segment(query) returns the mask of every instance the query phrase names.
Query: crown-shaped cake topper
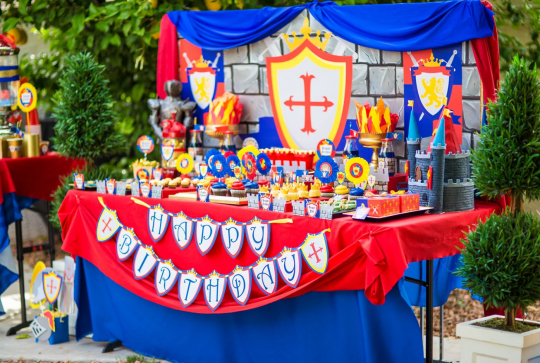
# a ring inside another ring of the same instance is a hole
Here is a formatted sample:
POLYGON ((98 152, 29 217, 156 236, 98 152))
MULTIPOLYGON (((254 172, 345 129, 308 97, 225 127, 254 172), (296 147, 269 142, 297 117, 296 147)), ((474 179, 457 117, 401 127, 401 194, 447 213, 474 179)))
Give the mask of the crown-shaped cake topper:
POLYGON ((409 55, 413 63, 414 68, 415 67, 419 67, 421 61, 423 67, 437 67, 441 66, 442 62, 446 62, 446 67, 451 67, 455 56, 457 54, 457 50, 454 50, 451 56, 448 61, 441 59, 435 58, 432 52, 430 57, 425 59, 420 59, 418 62, 413 55, 411 51, 407 52, 409 55))
POLYGON ((196 60, 193 62, 193 66, 196 68, 205 68, 209 66, 210 65, 211 67, 211 62, 207 60, 204 60, 203 56, 201 54, 200 59, 196 60))
POLYGON ((300 29, 300 33, 304 36, 299 39, 296 35, 296 31, 291 32, 294 39, 291 43, 289 40, 289 36, 285 34, 281 34, 288 46, 291 52, 292 51, 301 45, 305 41, 307 40, 320 49, 324 51, 326 47, 331 36, 331 32, 325 32, 324 36, 326 40, 321 41, 320 35, 321 35, 319 30, 316 31, 316 37, 311 37, 310 35, 312 31, 309 22, 309 20, 306 16, 304 19, 303 25, 300 29))

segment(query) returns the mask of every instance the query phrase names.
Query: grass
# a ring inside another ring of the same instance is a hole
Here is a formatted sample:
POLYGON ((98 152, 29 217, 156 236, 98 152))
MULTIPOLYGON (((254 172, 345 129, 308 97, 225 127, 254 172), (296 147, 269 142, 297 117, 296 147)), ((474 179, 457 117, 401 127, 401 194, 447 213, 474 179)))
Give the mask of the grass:
POLYGON ((156 362, 155 358, 151 358, 151 359, 141 354, 132 354, 134 355, 130 355, 126 356, 126 363, 159 363, 159 361, 156 362))
POLYGON ((540 328, 540 325, 536 324, 529 323, 516 320, 515 323, 515 330, 510 327, 505 325, 505 320, 501 318, 495 318, 472 324, 474 325, 500 330, 518 333, 522 333, 526 332, 540 328))

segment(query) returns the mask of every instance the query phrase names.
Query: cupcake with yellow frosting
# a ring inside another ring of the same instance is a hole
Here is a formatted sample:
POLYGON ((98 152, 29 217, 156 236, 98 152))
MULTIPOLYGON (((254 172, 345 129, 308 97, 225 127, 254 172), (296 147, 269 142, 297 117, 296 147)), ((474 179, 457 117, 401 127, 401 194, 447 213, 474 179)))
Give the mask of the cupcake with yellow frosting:
POLYGON ((335 192, 335 196, 340 196, 343 198, 347 198, 348 194, 349 194, 349 190, 345 185, 341 184, 337 186, 334 191, 335 192))
POLYGON ((298 189, 297 191, 297 187, 294 183, 289 189, 289 191, 288 195, 289 199, 287 200, 298 200, 299 198, 298 189))
POLYGON ((259 193, 268 194, 269 189, 267 185, 262 185, 264 186, 260 186, 259 191, 259 193))
POLYGON ((271 188, 271 194, 273 197, 277 197, 280 193, 280 188, 279 184, 273 184, 271 188))
POLYGON ((210 180, 205 178, 205 179, 200 180, 197 185, 198 186, 206 187, 206 186, 210 185, 210 180))
POLYGON ((278 198, 287 200, 288 202, 289 198, 289 191, 287 187, 285 186, 283 186, 280 191, 278 197, 278 198))
POLYGON ((309 196, 309 198, 319 198, 321 197, 321 193, 320 189, 321 185, 320 183, 316 183, 312 184, 311 188, 308 194, 309 196))
POLYGON ((304 183, 300 183, 298 187, 298 194, 300 199, 307 199, 309 196, 308 187, 304 183))

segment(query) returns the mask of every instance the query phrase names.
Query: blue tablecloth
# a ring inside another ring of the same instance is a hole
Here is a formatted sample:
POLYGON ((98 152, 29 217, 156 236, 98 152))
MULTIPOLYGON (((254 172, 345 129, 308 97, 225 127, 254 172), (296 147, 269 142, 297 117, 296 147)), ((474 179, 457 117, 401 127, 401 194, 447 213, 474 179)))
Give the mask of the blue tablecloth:
MULTIPOLYGON (((10 241, 8 233, 8 229, 10 224, 22 218, 21 211, 24 209, 29 207, 37 201, 37 199, 26 197, 17 196, 15 193, 7 193, 3 195, 3 202, 0 206, 0 295, 14 282, 18 279, 18 274, 15 265, 14 257, 10 248, 10 241)), ((5 314, 2 304, 0 299, 0 316, 5 314)))
MULTIPOLYGON (((78 340, 91 333, 96 341, 122 341, 123 345, 141 354, 176 362, 375 362, 423 362, 422 340, 417 320, 409 303, 416 305, 422 304, 423 294, 402 279, 386 297, 386 304, 379 306, 371 304, 362 291, 311 292, 296 298, 286 299, 256 309, 230 314, 193 314, 164 307, 141 298, 113 282, 88 261, 78 258, 75 282, 75 297, 79 311, 76 328, 78 340)), ((435 286, 436 302, 447 301, 450 286, 456 285, 455 277, 449 272, 459 257, 450 257, 436 261, 436 281, 441 287, 435 286)), ((416 263, 406 274, 418 278, 420 263, 416 263)))

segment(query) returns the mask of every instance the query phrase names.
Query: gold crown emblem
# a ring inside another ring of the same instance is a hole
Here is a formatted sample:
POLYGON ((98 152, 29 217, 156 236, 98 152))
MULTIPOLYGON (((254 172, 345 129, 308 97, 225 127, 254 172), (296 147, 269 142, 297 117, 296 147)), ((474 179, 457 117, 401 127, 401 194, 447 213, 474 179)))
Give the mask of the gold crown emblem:
POLYGON ((260 188, 260 192, 263 193, 267 193, 268 191, 268 186, 261 186, 260 188))
POLYGON ((422 60, 423 64, 423 66, 428 67, 439 67, 441 64, 442 62, 443 61, 433 57, 433 52, 430 57, 422 60))
POLYGON ((198 68, 204 68, 209 67, 211 62, 203 59, 203 56, 201 55, 200 59, 193 62, 193 67, 198 68))
POLYGON ((304 19, 303 26, 301 27, 300 32, 304 37, 298 38, 295 31, 291 32, 294 39, 291 43, 289 40, 289 35, 281 33, 291 52, 298 47, 306 40, 310 41, 314 45, 320 49, 324 51, 330 38, 331 34, 329 31, 324 34, 325 40, 321 42, 320 33, 319 29, 316 32, 316 37, 310 37, 311 32, 311 28, 309 22, 309 20, 306 16, 304 19))

